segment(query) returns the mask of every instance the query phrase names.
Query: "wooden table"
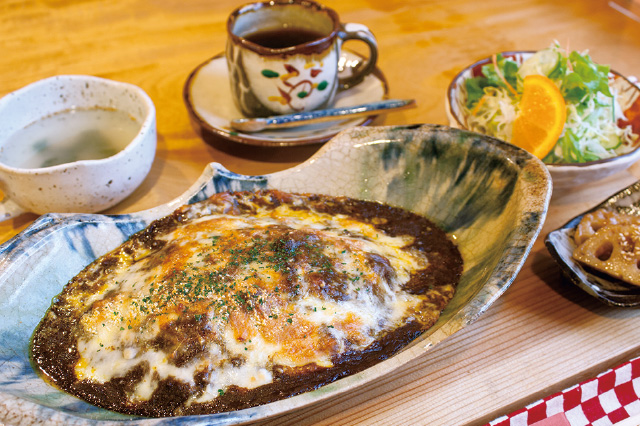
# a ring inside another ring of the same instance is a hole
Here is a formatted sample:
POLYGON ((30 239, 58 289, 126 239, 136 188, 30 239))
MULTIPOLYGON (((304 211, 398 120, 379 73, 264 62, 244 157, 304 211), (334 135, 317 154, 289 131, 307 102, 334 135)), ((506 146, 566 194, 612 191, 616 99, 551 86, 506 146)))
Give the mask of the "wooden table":
MULTIPOLYGON (((640 354, 640 310, 608 308, 565 281, 543 244, 544 235, 640 177, 640 165, 597 184, 554 193, 545 227, 519 276, 508 291, 479 320, 432 349, 427 354, 383 378, 321 405, 311 406, 263 423, 271 425, 385 424, 478 425, 601 372, 640 354)), ((310 157, 319 147, 259 149, 242 146, 205 145, 192 128, 182 99, 182 87, 191 70, 208 58, 223 51, 225 44, 225 18, 241 2, 229 0, 125 0, 68 2, 57 0, 3 0, 0 4, 0 96, 37 80, 57 74, 89 74, 132 83, 144 88, 157 107, 158 139, 157 156, 147 180, 127 199, 109 213, 133 212, 162 204, 181 194, 196 180, 207 163, 215 161, 238 173, 261 174, 289 168, 310 157)), ((323 2, 339 12, 344 22, 359 22, 368 25, 378 37, 380 53, 379 66, 389 81, 391 98, 417 98, 418 108, 390 114, 375 124, 446 123, 444 104, 446 87, 455 74, 467 64, 498 51, 545 48, 555 40, 576 50, 588 49, 595 60, 609 65, 625 75, 640 75, 640 21, 631 2, 609 3, 604 0, 482 0, 327 0, 323 2)), ((0 224, 0 241, 5 241, 32 223, 36 216, 27 214, 0 224)))

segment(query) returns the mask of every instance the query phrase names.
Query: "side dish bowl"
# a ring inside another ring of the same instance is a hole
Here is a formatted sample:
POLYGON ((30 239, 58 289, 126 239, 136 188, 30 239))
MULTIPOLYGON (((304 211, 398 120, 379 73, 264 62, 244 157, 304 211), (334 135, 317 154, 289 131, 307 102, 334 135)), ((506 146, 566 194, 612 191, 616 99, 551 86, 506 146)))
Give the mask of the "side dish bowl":
POLYGON ((604 208, 635 216, 640 216, 640 182, 636 182, 589 210, 575 217, 561 227, 549 233, 545 239, 545 245, 554 259, 558 264, 569 281, 586 292, 608 305, 618 307, 640 307, 640 287, 620 282, 620 281, 602 274, 598 274, 581 266, 572 256, 577 246, 573 237, 577 226, 585 214, 604 208))
POLYGON ((244 176, 232 173, 215 163, 209 165, 199 180, 183 195, 164 205, 137 213, 117 216, 56 214, 44 215, 23 232, 0 247, 0 411, 10 418, 20 418, 23 426, 45 421, 51 424, 108 424, 126 420, 142 425, 197 423, 211 425, 236 424, 265 418, 333 397, 388 373, 426 352, 432 347, 478 318, 513 283, 544 223, 551 194, 551 178, 541 161, 524 151, 501 141, 474 133, 441 126, 424 125, 407 127, 371 127, 353 128, 340 133, 303 164, 287 170, 262 176, 244 176), (155 219, 168 214, 181 205, 204 199, 216 192, 260 189, 273 188, 291 192, 320 193, 379 201, 408 209, 428 217, 453 237, 464 259, 464 271, 456 294, 435 325, 394 356, 358 373, 312 391, 283 400, 239 411, 188 418, 143 419, 126 416, 97 408, 57 390, 38 377, 29 364, 29 338, 54 297, 72 277, 95 258, 114 248, 155 219))
MULTIPOLYGON (((546 164, 552 177, 554 188, 567 188, 599 180, 618 172, 625 170, 640 159, 640 138, 636 143, 618 156, 606 159, 582 163, 546 164)), ((447 89, 446 110, 450 126, 463 129, 469 129, 463 106, 467 97, 465 86, 465 80, 481 75, 482 67, 493 60, 489 57, 480 60, 462 70, 452 81, 447 89)), ((615 86, 620 98, 621 107, 630 121, 635 134, 640 134, 640 88, 627 78, 615 71, 610 71, 610 86, 615 86)), ((530 51, 501 52, 505 58, 510 58, 520 65, 535 53, 530 51)))
POLYGON ((102 211, 113 206, 131 194, 145 179, 154 160, 156 147, 156 117, 154 103, 141 88, 127 83, 87 75, 61 75, 40 80, 6 95, 0 101, 0 186, 6 195, 0 204, 0 221, 25 212, 39 213, 64 212, 92 213, 102 211), (37 138, 29 139, 27 129, 41 125, 42 131, 37 138), (113 113, 115 117, 85 115, 101 111, 108 114, 113 113))

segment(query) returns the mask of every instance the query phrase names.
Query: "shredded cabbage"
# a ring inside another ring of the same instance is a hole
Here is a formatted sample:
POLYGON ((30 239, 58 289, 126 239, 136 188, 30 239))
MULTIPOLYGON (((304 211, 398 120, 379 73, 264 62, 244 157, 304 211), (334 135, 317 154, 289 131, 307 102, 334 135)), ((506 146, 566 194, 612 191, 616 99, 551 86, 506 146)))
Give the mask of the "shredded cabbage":
POLYGON ((622 127, 618 126, 618 119, 626 120, 619 102, 616 88, 610 84, 608 67, 595 64, 586 52, 580 53, 574 51, 568 54, 555 42, 551 47, 537 52, 519 65, 513 60, 497 55, 493 64, 483 66, 482 75, 465 81, 466 103, 463 108, 469 129, 505 140, 511 141, 513 120, 518 115, 524 77, 531 74, 546 75, 558 86, 565 98, 567 117, 563 132, 554 148, 543 160, 547 164, 584 162, 613 157, 627 151, 638 138, 629 125, 622 127))

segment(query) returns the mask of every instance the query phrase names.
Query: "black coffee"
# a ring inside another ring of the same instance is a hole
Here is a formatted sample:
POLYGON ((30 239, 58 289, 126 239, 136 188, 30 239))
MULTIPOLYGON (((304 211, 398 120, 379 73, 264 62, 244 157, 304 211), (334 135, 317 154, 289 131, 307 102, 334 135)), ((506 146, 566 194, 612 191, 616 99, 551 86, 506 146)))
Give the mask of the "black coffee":
POLYGON ((278 49, 299 45, 322 38, 325 35, 317 31, 303 28, 276 28, 274 29, 266 29, 242 36, 246 39, 264 47, 278 49))

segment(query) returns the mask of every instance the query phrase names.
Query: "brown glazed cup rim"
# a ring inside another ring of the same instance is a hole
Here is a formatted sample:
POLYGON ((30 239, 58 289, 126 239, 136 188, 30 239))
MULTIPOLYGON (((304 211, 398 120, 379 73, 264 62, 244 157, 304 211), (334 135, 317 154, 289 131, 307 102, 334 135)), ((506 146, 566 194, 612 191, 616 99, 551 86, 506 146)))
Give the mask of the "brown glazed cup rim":
POLYGON ((330 47, 341 28, 340 20, 337 13, 332 9, 311 0, 273 0, 247 4, 239 7, 232 12, 227 21, 227 31, 230 38, 234 44, 240 45, 261 55, 266 56, 301 53, 311 53, 323 51, 330 47), (265 8, 289 6, 290 5, 297 5, 313 9, 315 11, 324 13, 329 16, 333 23, 333 28, 331 32, 321 38, 297 45, 283 48, 271 48, 259 45, 244 38, 234 33, 233 28, 238 17, 246 12, 255 11, 265 8))

